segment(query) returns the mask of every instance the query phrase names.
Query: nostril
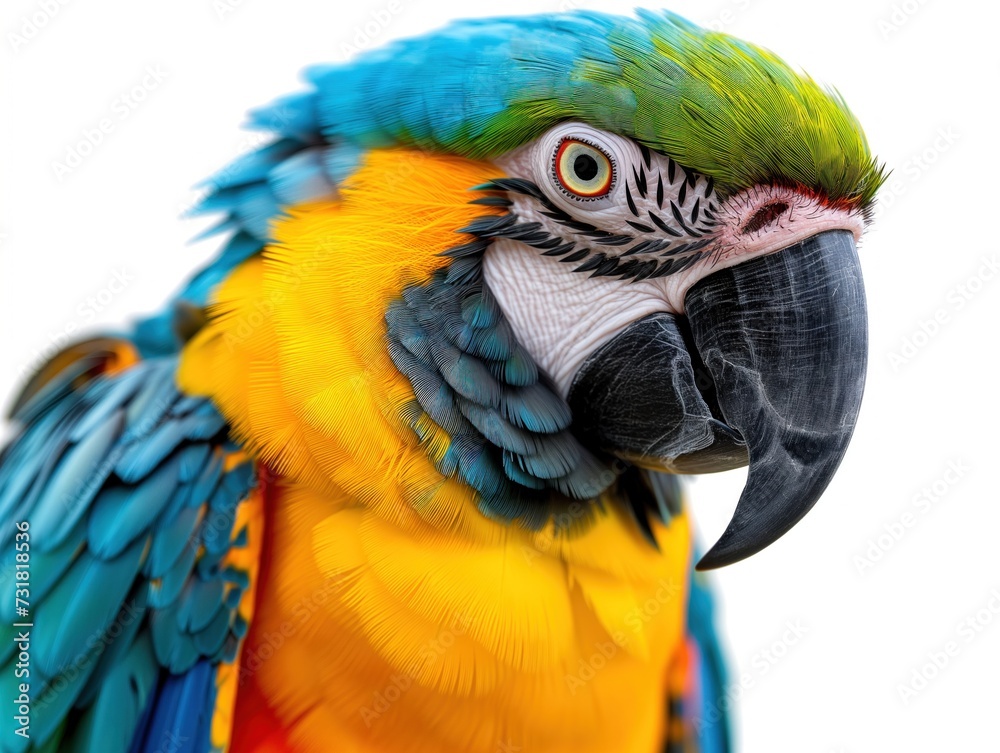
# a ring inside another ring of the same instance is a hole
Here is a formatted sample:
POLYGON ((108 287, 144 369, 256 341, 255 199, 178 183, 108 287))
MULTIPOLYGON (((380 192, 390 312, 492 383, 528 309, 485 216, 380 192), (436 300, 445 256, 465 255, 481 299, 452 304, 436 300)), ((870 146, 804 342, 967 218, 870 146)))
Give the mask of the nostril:
POLYGON ((758 231, 771 224, 779 217, 789 209, 789 205, 784 202, 773 202, 758 209, 744 226, 742 230, 742 234, 749 234, 758 231))

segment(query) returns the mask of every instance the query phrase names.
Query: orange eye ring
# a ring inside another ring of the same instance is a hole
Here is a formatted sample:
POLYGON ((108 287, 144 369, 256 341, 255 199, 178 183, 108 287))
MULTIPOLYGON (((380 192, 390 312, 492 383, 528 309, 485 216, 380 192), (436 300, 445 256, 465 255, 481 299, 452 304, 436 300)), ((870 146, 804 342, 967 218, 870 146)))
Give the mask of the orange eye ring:
POLYGON ((578 139, 566 138, 560 143, 553 160, 553 173, 560 187, 569 195, 576 198, 591 200, 606 196, 613 187, 615 175, 614 165, 610 157, 602 150, 590 143, 578 139))

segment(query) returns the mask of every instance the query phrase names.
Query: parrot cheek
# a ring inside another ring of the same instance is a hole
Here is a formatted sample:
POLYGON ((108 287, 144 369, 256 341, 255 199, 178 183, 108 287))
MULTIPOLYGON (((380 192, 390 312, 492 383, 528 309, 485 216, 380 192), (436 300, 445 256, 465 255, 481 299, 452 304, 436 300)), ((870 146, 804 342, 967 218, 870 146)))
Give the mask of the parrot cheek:
POLYGON ((678 473, 700 473, 726 470, 750 463, 748 479, 732 520, 721 539, 698 564, 701 570, 729 564, 761 550, 793 527, 819 499, 843 458, 859 412, 867 362, 867 319, 863 284, 853 235, 848 229, 821 232, 778 251, 715 271, 693 284, 684 298, 686 317, 661 311, 634 322, 591 354, 577 371, 567 397, 574 416, 574 432, 589 446, 642 466, 678 473))
POLYGON ((627 281, 572 272, 570 267, 518 242, 502 239, 492 243, 483 260, 484 281, 502 309, 514 335, 552 382, 557 392, 565 398, 575 375, 588 357, 635 321, 657 313, 669 311, 669 306, 659 286, 648 284, 631 284, 627 281))

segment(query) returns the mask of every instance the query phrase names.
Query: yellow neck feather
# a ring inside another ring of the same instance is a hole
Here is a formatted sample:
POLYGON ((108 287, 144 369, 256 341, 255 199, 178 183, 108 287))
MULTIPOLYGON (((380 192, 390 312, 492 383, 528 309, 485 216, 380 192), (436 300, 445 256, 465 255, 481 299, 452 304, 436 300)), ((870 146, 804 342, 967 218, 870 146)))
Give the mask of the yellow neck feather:
POLYGON ((403 415, 415 402, 410 384, 394 367, 385 348, 385 307, 406 285, 422 283, 447 261, 437 255, 460 240, 454 233, 484 211, 468 204, 470 187, 498 176, 489 163, 401 150, 372 152, 336 201, 294 207, 274 228, 275 243, 236 270, 217 292, 208 325, 187 345, 178 377, 183 390, 213 398, 248 451, 286 479, 274 515, 272 573, 263 591, 250 643, 318 600, 276 660, 262 665, 253 678, 302 742, 348 738, 359 740, 359 750, 451 750, 495 752, 503 737, 526 750, 651 750, 664 729, 666 668, 680 641, 691 540, 684 515, 655 528, 661 552, 648 546, 622 508, 609 499, 595 524, 573 533, 528 530, 486 518, 478 511, 472 489, 437 472, 433 460, 447 448, 448 435, 427 421, 427 436, 420 442, 403 415), (400 696, 385 710, 377 711, 377 693, 400 696))

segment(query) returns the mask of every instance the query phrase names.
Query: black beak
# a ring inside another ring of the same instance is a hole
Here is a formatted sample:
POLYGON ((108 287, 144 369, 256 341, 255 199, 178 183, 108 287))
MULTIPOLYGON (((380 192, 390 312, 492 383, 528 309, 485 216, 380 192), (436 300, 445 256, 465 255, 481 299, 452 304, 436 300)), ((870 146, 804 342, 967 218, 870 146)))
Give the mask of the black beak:
POLYGON ((591 356, 576 375, 569 397, 576 432, 585 443, 644 467, 678 473, 704 473, 751 465, 747 482, 727 531, 697 565, 702 570, 730 564, 756 553, 790 530, 818 500, 841 462, 853 432, 863 392, 867 360, 867 318, 863 284, 853 235, 846 231, 826 231, 779 252, 710 274, 692 287, 685 298, 686 319, 658 313, 633 324, 591 356))

